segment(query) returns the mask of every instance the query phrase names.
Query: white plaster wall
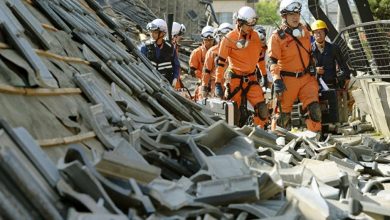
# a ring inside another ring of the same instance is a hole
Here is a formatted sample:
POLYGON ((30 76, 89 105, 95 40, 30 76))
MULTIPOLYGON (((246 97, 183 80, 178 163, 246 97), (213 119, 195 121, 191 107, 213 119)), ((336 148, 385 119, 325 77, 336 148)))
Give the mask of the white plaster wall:
POLYGON ((246 1, 237 1, 233 0, 219 1, 214 0, 213 3, 213 7, 216 13, 217 12, 234 12, 238 11, 239 8, 246 5, 246 1))

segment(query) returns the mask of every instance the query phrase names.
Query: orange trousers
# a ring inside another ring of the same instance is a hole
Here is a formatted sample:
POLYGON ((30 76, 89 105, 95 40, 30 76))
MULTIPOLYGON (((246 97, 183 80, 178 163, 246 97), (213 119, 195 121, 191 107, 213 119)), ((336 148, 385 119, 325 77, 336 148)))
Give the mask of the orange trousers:
MULTIPOLYGON (((263 91, 259 84, 257 83, 250 86, 249 90, 246 95, 246 98, 253 107, 255 107, 257 103, 264 102, 264 96, 263 91)), ((234 78, 230 80, 229 86, 230 92, 234 91, 236 87, 239 87, 241 79, 237 78, 234 78)), ((259 125, 260 127, 265 128, 264 127, 268 120, 268 118, 263 120, 256 115, 256 113, 255 112, 255 117, 253 118, 253 122, 255 125, 259 125)), ((242 90, 240 90, 231 98, 231 100, 237 103, 237 107, 241 105, 241 96, 242 90)), ((252 81, 256 80, 256 76, 249 76, 249 80, 252 81)), ((244 89, 248 86, 248 82, 243 82, 242 87, 244 89)))
MULTIPOLYGON (((298 97, 302 105, 304 110, 307 109, 308 105, 314 102, 319 102, 319 98, 318 94, 319 88, 318 83, 316 77, 309 74, 304 75, 300 77, 283 76, 283 81, 287 89, 282 95, 280 100, 281 102, 282 112, 287 113, 291 113, 294 102, 298 97)), ((307 128, 311 131, 316 132, 321 130, 321 122, 315 122, 309 118, 305 121, 307 128)))

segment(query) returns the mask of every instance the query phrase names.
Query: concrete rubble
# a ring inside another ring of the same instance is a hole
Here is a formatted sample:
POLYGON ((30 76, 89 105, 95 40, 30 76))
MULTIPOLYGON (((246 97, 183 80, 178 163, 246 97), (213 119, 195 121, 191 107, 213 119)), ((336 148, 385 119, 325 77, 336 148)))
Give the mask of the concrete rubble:
POLYGON ((357 134, 367 130, 355 123, 344 130, 352 129, 356 135, 342 136, 331 136, 325 141, 303 134, 291 133, 279 128, 286 141, 285 145, 276 145, 277 134, 253 127, 236 128, 208 113, 199 105, 178 95, 139 51, 136 45, 137 26, 150 18, 150 13, 122 15, 114 8, 137 5, 138 10, 147 8, 141 0, 116 1, 115 7, 92 0, 5 0, 0 3, 0 219, 119 219, 270 219, 386 219, 390 217, 390 143, 371 134, 357 134))

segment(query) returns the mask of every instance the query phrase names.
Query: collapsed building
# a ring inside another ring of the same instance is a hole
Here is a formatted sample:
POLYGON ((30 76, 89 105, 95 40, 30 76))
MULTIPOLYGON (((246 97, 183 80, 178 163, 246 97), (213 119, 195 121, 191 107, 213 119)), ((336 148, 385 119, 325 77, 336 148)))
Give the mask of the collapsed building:
MULTIPOLYGON (((137 35, 146 22, 155 17, 143 1, 137 0, 110 1, 76 0, 5 0, 0 3, 0 218, 5 219, 224 219, 385 219, 390 216, 389 190, 390 162, 388 141, 369 135, 351 135, 365 128, 356 122, 347 128, 350 135, 346 137, 334 136, 322 142, 306 136, 298 136, 282 129, 286 136, 287 145, 276 145, 276 135, 255 127, 246 126, 239 128, 231 126, 219 117, 209 113, 201 106, 179 95, 137 49, 137 35), (132 15, 124 15, 119 9, 128 8, 132 15)), ((389 37, 362 45, 362 38, 370 35, 359 34, 355 41, 348 41, 358 52, 351 54, 348 45, 343 50, 356 65, 358 71, 369 74, 360 76, 361 89, 354 92, 365 101, 358 102, 361 113, 371 117, 372 124, 387 137, 388 102, 383 101, 388 91, 388 82, 373 80, 386 76, 388 69, 384 68, 389 50, 385 51, 383 43, 389 43, 389 37), (371 52, 371 59, 359 60, 362 49, 371 52), (374 44, 384 53, 378 56, 374 44)), ((342 33, 371 33, 373 37, 388 32, 389 22, 356 25, 342 33)))

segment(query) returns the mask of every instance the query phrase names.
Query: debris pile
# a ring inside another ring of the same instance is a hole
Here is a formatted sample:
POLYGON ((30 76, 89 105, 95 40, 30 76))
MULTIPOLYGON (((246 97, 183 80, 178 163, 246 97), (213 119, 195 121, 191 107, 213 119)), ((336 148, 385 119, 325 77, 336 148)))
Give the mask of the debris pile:
POLYGON ((106 14, 104 8, 92 0, 37 0, 32 2, 17 0, 0 1, 0 69, 0 180, 0 217, 4 219, 242 219, 376 219, 390 216, 389 192, 389 143, 385 140, 377 140, 370 136, 351 136, 350 141, 336 136, 321 142, 315 137, 301 136, 279 129, 284 136, 285 144, 276 135, 254 127, 233 128, 217 117, 206 113, 200 106, 178 95, 137 49, 134 42, 119 25, 106 14))

